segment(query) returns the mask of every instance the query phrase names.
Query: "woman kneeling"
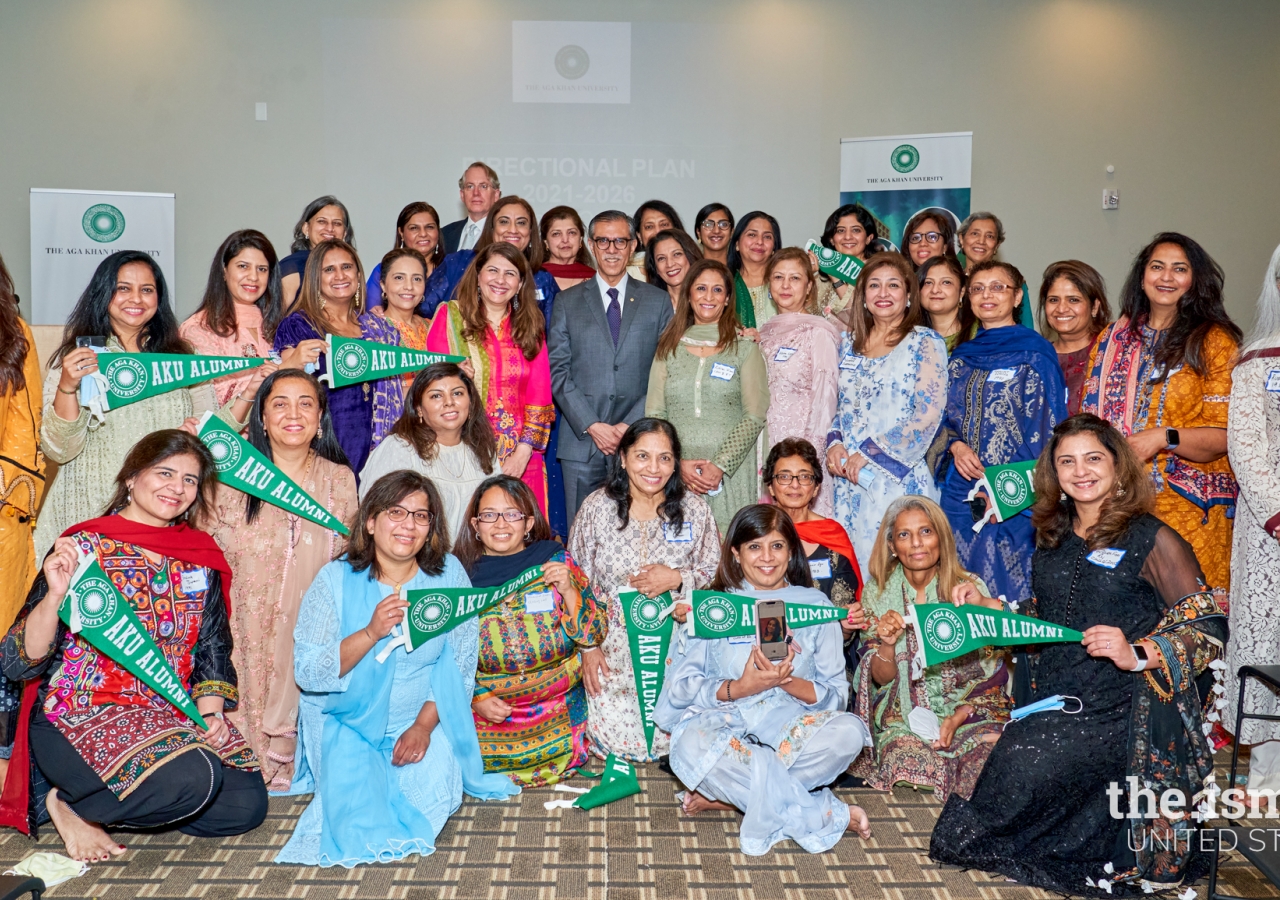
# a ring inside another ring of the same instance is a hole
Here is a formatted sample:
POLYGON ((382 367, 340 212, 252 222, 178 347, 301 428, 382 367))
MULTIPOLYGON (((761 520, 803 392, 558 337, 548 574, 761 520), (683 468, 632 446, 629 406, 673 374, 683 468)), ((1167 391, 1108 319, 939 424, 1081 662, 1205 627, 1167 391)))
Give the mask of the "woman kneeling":
MULTIPOLYGON (((824 786, 834 781, 870 741, 864 724, 847 712, 848 690, 838 621, 793 630, 786 658, 776 663, 766 659, 752 636, 689 640, 687 652, 673 667, 660 697, 654 721, 672 734, 670 765, 689 790, 682 803, 686 812, 736 808, 746 813, 739 836, 743 853, 762 856, 777 842, 789 838, 813 854, 831 849, 848 829, 870 837, 868 819, 862 808, 848 806, 824 786)), ((712 590, 732 591, 748 598, 830 606, 830 601, 813 586, 799 538, 789 517, 775 506, 752 505, 739 510, 730 524, 712 590)))
MULTIPOLYGON (((217 471, 209 450, 195 436, 179 430, 160 430, 141 439, 126 456, 105 516, 74 525, 55 542, 18 618, 0 645, 5 676, 13 681, 40 680, 26 685, 15 743, 29 740, 30 756, 52 786, 43 802, 72 859, 96 862, 125 851, 105 830, 174 828, 191 835, 210 837, 237 835, 257 827, 266 818, 267 798, 257 759, 238 731, 223 719, 223 710, 236 707, 237 691, 228 614, 229 566, 210 536, 185 524, 207 512, 217 471), (177 675, 208 727, 200 727, 150 685, 97 649, 115 631, 132 632, 136 623, 145 631, 132 639, 151 673, 157 671, 155 657, 177 675), (109 594, 71 590, 82 560, 95 560, 111 585, 109 594), (73 635, 58 613, 69 591, 78 594, 71 617, 83 626, 73 635), (128 618, 110 612, 124 602, 128 618)), ((7 780, 22 784, 21 811, 26 811, 27 771, 11 765, 7 780)))
POLYGON ((519 793, 507 778, 483 775, 478 742, 469 709, 478 649, 477 621, 472 618, 408 651, 391 633, 397 624, 402 635, 407 604, 400 591, 471 586, 458 560, 447 554, 442 501, 430 479, 403 469, 379 478, 361 501, 346 555, 322 568, 302 602, 295 631, 295 677, 303 693, 299 714, 299 753, 292 793, 315 793, 276 862, 327 866, 389 861, 434 851, 434 838, 461 804, 463 791, 484 800, 519 793))

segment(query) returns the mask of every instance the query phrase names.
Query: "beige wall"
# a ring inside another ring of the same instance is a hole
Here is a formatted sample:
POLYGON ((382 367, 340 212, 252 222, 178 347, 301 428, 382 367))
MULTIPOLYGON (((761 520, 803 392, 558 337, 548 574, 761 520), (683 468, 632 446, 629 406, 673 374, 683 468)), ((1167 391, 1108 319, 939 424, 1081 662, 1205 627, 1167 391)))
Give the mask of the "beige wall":
POLYGON ((282 249, 304 202, 334 190, 350 204, 366 266, 387 249, 396 210, 409 199, 427 198, 454 219, 460 155, 520 152, 530 114, 557 128, 566 142, 639 141, 655 152, 698 158, 698 181, 680 186, 681 212, 691 218, 699 202, 719 198, 740 212, 757 206, 777 213, 788 244, 816 235, 838 195, 838 145, 841 137, 961 130, 974 131, 973 205, 998 211, 1011 234, 1004 254, 1036 283, 1049 261, 1076 256, 1097 265, 1116 294, 1133 253, 1158 229, 1185 230, 1203 242, 1226 270, 1229 308, 1246 329, 1268 255, 1279 239, 1280 64, 1274 50, 1280 5, 1268 0, 1204 3, 1157 0, 899 0, 895 2, 747 2, 732 0, 618 2, 321 0, 170 0, 0 0, 0 249, 25 296, 29 294, 28 189, 46 187, 177 192, 178 311, 193 310, 218 241, 236 227, 261 227, 282 249), (628 20, 634 23, 631 107, 522 107, 510 103, 510 22, 512 18, 628 20), (1121 209, 1104 213, 1100 195, 1105 186, 1121 188, 1121 209), (254 101, 269 102, 269 122, 254 122, 254 101), (347 53, 348 34, 364 40, 360 53, 347 53), (369 40, 385 40, 386 54, 371 54, 369 40))

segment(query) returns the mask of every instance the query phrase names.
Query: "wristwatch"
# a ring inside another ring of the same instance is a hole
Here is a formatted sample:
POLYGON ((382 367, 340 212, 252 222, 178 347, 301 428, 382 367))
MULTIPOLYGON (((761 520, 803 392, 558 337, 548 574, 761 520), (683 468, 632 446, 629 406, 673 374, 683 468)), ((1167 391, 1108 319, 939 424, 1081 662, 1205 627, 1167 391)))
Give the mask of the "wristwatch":
POLYGON ((1174 450, 1180 443, 1180 439, 1178 430, 1174 428, 1165 428, 1166 444, 1166 450, 1174 450))
POLYGON ((1130 671, 1139 672, 1145 670, 1150 662, 1146 649, 1140 644, 1131 645, 1138 663, 1137 667, 1130 671))

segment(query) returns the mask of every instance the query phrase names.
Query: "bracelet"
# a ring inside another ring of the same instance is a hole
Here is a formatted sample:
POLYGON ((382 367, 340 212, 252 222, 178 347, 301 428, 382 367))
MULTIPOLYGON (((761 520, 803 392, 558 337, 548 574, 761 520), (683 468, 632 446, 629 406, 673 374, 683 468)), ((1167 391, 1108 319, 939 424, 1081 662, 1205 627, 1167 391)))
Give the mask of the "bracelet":
POLYGON ((896 662, 895 658, 887 658, 880 654, 879 651, 880 648, 878 647, 874 654, 878 658, 883 662, 892 663, 896 662))
POLYGON ((74 395, 78 392, 78 388, 73 389, 68 391, 63 389, 59 386, 57 389, 59 393, 74 395))
POLYGON ((726 702, 732 702, 731 687, 731 680, 727 680, 724 682, 726 693, 726 702))

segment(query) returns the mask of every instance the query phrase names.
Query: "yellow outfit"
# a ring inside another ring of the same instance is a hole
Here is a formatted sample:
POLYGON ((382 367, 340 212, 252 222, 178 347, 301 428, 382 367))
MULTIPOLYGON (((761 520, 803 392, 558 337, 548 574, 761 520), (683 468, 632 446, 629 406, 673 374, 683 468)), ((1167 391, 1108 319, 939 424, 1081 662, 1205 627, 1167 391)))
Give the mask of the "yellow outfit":
POLYGON ((35 515, 45 488, 45 462, 38 439, 41 416, 40 388, 41 377, 34 339, 27 323, 19 321, 28 347, 22 367, 26 387, 0 395, 0 574, 0 629, 7 631, 24 602, 36 572, 33 537, 35 515))

